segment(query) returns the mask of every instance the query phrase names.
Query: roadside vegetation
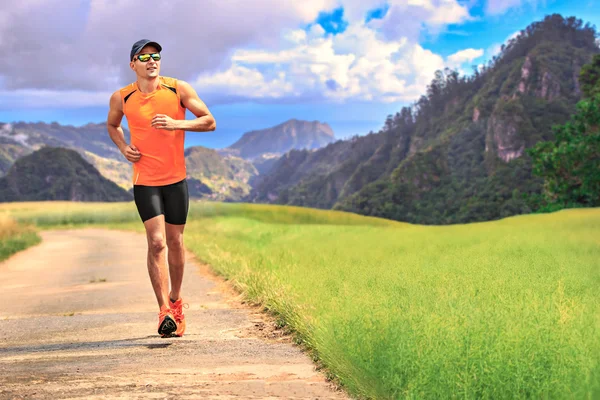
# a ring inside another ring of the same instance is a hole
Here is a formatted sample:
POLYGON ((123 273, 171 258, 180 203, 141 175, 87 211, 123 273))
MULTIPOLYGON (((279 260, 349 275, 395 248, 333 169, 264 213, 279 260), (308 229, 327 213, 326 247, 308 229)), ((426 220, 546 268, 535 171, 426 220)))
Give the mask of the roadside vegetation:
POLYGON ((37 234, 35 228, 25 225, 19 224, 11 217, 5 214, 0 214, 0 262, 6 259, 12 255, 33 245, 38 244, 41 240, 37 234))

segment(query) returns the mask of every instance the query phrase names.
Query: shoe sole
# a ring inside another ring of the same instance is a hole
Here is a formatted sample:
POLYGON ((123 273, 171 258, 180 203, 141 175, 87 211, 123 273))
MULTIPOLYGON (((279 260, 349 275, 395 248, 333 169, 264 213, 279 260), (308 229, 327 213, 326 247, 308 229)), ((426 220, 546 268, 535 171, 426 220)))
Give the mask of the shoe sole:
POLYGON ((161 336, 169 336, 178 329, 175 321, 170 317, 168 316, 167 315, 159 327, 158 332, 161 336))

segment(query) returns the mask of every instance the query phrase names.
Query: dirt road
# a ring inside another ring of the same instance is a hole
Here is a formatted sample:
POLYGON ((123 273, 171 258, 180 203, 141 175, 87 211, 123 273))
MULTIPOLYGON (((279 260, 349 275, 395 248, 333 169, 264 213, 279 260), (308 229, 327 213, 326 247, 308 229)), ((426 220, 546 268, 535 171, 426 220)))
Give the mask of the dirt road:
POLYGON ((158 310, 146 269, 146 239, 141 233, 94 229, 42 232, 43 242, 0 263, 0 398, 84 398, 88 399, 141 398, 179 398, 226 399, 234 398, 339 399, 347 397, 333 388, 315 368, 308 357, 286 339, 278 339, 265 316, 240 303, 225 283, 211 275, 209 270, 188 256, 183 289, 184 300, 191 306, 185 311, 188 327, 185 337, 161 339, 156 332, 158 310))

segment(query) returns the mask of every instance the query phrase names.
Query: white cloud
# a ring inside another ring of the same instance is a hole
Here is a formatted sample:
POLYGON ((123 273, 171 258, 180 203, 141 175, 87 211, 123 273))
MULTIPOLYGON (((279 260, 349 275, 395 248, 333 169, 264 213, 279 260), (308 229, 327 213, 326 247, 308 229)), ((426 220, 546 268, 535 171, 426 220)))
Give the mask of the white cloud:
POLYGON ((349 25, 345 32, 334 36, 309 39, 299 42, 295 40, 300 34, 287 35, 293 46, 285 50, 270 52, 263 50, 239 50, 232 55, 232 65, 227 70, 214 74, 204 74, 194 83, 202 93, 211 93, 213 101, 221 101, 237 96, 256 99, 268 97, 277 98, 285 96, 300 99, 326 99, 339 101, 347 99, 389 101, 413 101, 433 78, 435 70, 443 68, 444 63, 441 57, 404 38, 394 41, 385 41, 374 31, 363 25, 349 25))
MULTIPOLYGON (((274 99, 293 94, 293 86, 290 82, 286 82, 286 73, 283 71, 278 71, 269 81, 257 70, 238 65, 234 65, 233 67, 223 72, 217 73, 210 76, 210 86, 214 89, 220 90, 224 94, 228 94, 231 96, 239 96, 243 94, 251 94, 250 97, 259 98, 274 98, 274 99), (227 89, 235 89, 229 91, 227 89)), ((199 83, 202 88, 203 81, 199 80, 199 83)))
POLYGON ((313 24, 315 25, 312 25, 307 34, 307 38, 312 39, 319 38, 325 35, 325 31, 322 27, 322 26, 318 24, 313 24))
POLYGON ((300 43, 305 42, 307 38, 307 34, 305 30, 292 30, 285 33, 284 34, 284 39, 288 40, 289 42, 296 43, 300 43))
POLYGON ((451 69, 457 71, 461 75, 468 75, 472 72, 473 61, 483 56, 485 51, 482 49, 476 49, 470 48, 462 50, 450 55, 446 59, 446 66, 451 69))
MULTIPOLYGON (((261 99, 267 98, 270 92, 272 98, 325 99, 340 101, 347 99, 385 101, 412 101, 422 94, 437 70, 445 66, 443 58, 421 47, 416 42, 423 27, 436 28, 470 19, 468 9, 454 0, 390 0, 389 9, 384 18, 370 21, 366 26, 363 22, 365 14, 368 10, 385 5, 381 0, 356 1, 340 1, 344 7, 344 19, 350 23, 344 32, 333 36, 324 37, 324 32, 319 25, 314 25, 306 36, 299 31, 287 32, 284 36, 283 50, 257 49, 237 50, 232 54, 230 67, 218 73, 204 73, 194 83, 201 92, 210 94, 212 101, 226 101, 234 97, 261 99), (286 82, 285 89, 280 88, 276 83, 286 82), (261 90, 255 86, 257 82, 261 84, 261 90)), ((465 60, 477 58, 475 54, 468 52, 461 55, 465 60)), ((456 61, 452 60, 447 63, 453 65, 456 61)))
MULTIPOLYGON (((497 15, 504 14, 508 10, 512 8, 519 8, 526 4, 531 5, 535 10, 537 3, 541 0, 488 0, 486 8, 486 13, 490 15, 497 15)), ((540 1, 546 1, 542 0, 540 1)))
POLYGON ((386 3, 386 0, 338 0, 337 5, 339 7, 344 7, 344 19, 351 24, 357 23, 363 21, 368 11, 375 9, 384 7, 386 3))
POLYGON ((440 0, 437 4, 429 3, 429 9, 432 10, 432 14, 427 22, 432 25, 445 25, 449 24, 460 23, 471 18, 467 7, 459 4, 457 1, 451 0, 440 0))
POLYGON ((370 21, 369 25, 374 28, 382 31, 386 38, 393 40, 401 37, 405 37, 412 41, 418 41, 418 37, 425 27, 432 33, 436 33, 448 24, 455 24, 464 22, 472 19, 469 13, 467 6, 462 5, 455 0, 389 0, 390 7, 383 19, 375 19, 370 21))
POLYGON ((460 65, 467 62, 471 62, 475 59, 480 58, 484 53, 483 49, 475 49, 471 48, 469 49, 465 49, 457 52, 447 57, 449 62, 455 65, 460 65))

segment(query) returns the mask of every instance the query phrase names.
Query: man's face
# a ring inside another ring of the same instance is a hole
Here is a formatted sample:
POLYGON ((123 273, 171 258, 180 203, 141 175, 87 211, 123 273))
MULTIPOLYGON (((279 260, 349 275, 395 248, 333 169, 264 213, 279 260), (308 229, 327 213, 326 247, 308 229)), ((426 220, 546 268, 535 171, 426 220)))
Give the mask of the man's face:
POLYGON ((142 62, 136 58, 141 54, 149 54, 158 53, 157 48, 152 45, 148 45, 143 47, 141 51, 135 55, 133 59, 130 63, 131 69, 136 72, 139 77, 150 78, 155 77, 159 75, 160 67, 160 61, 155 61, 151 58, 146 62, 142 62))

